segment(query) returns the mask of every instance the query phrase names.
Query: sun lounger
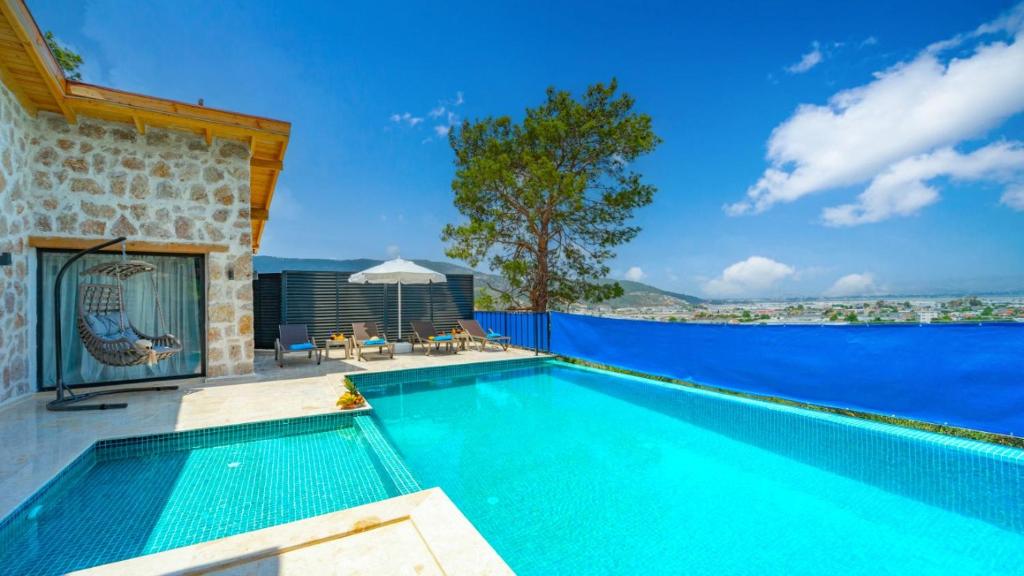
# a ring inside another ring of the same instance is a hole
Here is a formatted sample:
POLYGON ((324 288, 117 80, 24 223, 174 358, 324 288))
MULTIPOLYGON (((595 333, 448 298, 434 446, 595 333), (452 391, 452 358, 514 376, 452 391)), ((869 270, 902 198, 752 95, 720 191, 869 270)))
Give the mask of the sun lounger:
POLYGON ((472 340, 480 343, 480 351, 485 350, 487 343, 492 343, 502 348, 502 350, 507 350, 511 339, 491 330, 485 331, 476 320, 459 320, 458 323, 463 330, 467 333, 472 340))
POLYGON ((286 353, 306 352, 308 358, 312 359, 314 352, 316 356, 318 366, 321 362, 321 351, 316 345, 315 339, 309 336, 307 326, 303 324, 294 324, 292 325, 279 325, 279 336, 275 342, 275 357, 280 367, 284 367, 284 357, 286 353))
POLYGON ((430 356, 432 348, 439 351, 441 345, 444 344, 447 352, 457 353, 454 344, 454 337, 450 334, 439 334, 432 323, 428 321, 411 321, 411 324, 414 336, 414 346, 418 343, 424 347, 426 355, 430 356))
POLYGON ((390 358, 394 357, 395 346, 394 343, 388 342, 386 336, 379 330, 376 322, 357 322, 352 324, 353 332, 353 343, 355 347, 357 360, 363 361, 363 348, 377 348, 379 354, 384 355, 385 348, 390 358))

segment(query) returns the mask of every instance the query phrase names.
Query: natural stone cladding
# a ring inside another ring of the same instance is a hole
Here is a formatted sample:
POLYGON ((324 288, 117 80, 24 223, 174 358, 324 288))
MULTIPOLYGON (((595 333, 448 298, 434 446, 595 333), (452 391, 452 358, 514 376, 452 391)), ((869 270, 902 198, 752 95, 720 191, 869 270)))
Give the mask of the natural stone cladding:
POLYGON ((27 195, 30 188, 25 168, 29 151, 30 119, 10 92, 0 83, 0 252, 11 252, 13 265, 0 267, 0 403, 29 392, 29 352, 28 279, 28 249, 26 243, 31 217, 27 195))
POLYGON ((27 298, 29 235, 105 239, 121 235, 139 241, 216 244, 228 247, 226 252, 211 252, 207 258, 207 376, 214 377, 252 373, 253 362, 249 148, 243 143, 215 138, 210 146, 201 136, 151 128, 139 135, 134 126, 81 117, 72 125, 61 116, 40 112, 37 118, 28 117, 5 86, 0 92, 0 208, 0 250, 14 253, 15 266, 0 268, 0 366, 4 367, 0 401, 35 390, 35 382, 27 367, 28 331, 25 326, 31 323, 27 298))

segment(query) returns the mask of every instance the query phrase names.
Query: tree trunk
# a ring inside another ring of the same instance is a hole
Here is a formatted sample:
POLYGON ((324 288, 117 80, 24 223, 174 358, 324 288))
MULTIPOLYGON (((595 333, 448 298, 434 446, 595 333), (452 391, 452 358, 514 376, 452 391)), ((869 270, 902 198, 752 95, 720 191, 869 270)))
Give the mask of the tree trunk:
POLYGON ((548 304, 548 287, 549 281, 548 258, 548 239, 543 235, 538 238, 537 265, 533 286, 530 291, 531 307, 534 312, 546 312, 548 304))

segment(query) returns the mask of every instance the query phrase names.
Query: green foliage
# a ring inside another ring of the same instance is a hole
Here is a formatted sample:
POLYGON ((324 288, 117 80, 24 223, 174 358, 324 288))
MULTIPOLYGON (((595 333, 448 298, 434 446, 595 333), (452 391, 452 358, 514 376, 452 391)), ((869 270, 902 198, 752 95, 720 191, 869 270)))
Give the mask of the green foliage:
POLYGON ((49 49, 68 79, 75 80, 81 80, 81 74, 78 70, 84 62, 83 58, 77 53, 67 48, 60 45, 51 31, 45 32, 45 40, 49 49))
POLYGON ((618 93, 616 80, 607 85, 598 83, 588 88, 578 102, 567 92, 549 88, 545 103, 527 110, 522 123, 514 123, 508 116, 464 123, 448 137, 455 154, 456 174, 452 184, 456 207, 467 221, 445 226, 441 238, 448 243, 446 254, 476 267, 482 261, 505 279, 507 286, 501 290, 504 301, 528 301, 533 310, 542 311, 580 301, 597 302, 622 295, 623 289, 616 283, 598 282, 609 274, 606 262, 615 255, 614 248, 635 238, 640 228, 627 225, 635 210, 650 203, 656 190, 630 167, 637 158, 652 151, 661 141, 652 130, 650 117, 633 111, 634 100, 626 93, 618 93))
POLYGON ((858 317, 855 312, 849 312, 844 318, 845 321, 850 323, 854 323, 859 321, 858 317))
POLYGON ((497 310, 498 306, 496 299, 491 291, 484 290, 476 290, 474 298, 474 310, 488 311, 497 310))

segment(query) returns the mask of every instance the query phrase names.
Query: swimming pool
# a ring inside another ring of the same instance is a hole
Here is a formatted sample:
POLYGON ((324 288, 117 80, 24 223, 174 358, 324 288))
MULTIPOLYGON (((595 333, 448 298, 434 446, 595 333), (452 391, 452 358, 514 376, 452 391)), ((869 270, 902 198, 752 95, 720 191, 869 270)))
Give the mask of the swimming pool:
POLYGON ((37 575, 56 574, 202 542, 335 511, 419 490, 418 486, 382 438, 374 422, 368 416, 337 413, 325 415, 98 442, 0 524, 0 574, 37 575))
POLYGON ((356 377, 357 384, 371 402, 382 429, 421 485, 441 487, 511 566, 520 574, 662 573, 667 574, 1019 574, 1024 568, 1024 451, 732 397, 548 361, 507 367, 483 366, 372 374, 356 377))

